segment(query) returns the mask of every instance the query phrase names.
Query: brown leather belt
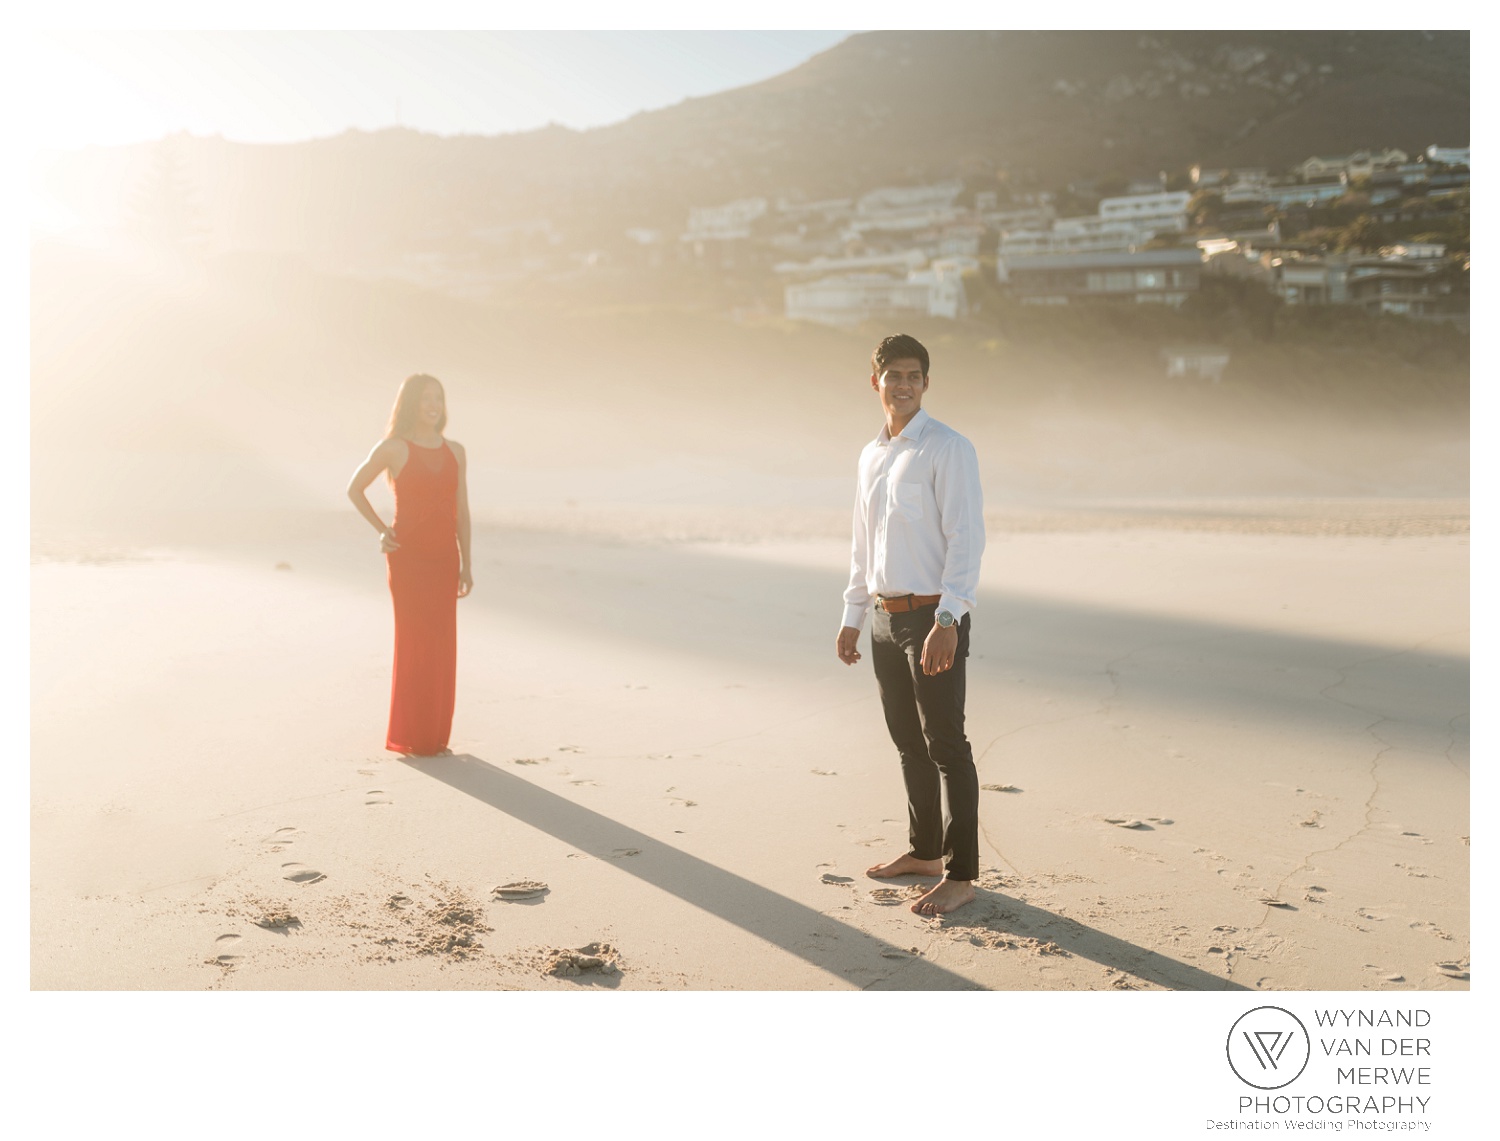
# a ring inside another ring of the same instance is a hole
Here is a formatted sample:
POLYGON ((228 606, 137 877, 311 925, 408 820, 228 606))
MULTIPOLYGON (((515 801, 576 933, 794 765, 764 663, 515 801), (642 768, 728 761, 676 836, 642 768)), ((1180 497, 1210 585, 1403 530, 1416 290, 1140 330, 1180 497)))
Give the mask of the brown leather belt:
POLYGON ((926 606, 936 605, 941 600, 941 595, 904 595, 900 596, 881 596, 876 598, 874 605, 887 613, 904 613, 926 606))

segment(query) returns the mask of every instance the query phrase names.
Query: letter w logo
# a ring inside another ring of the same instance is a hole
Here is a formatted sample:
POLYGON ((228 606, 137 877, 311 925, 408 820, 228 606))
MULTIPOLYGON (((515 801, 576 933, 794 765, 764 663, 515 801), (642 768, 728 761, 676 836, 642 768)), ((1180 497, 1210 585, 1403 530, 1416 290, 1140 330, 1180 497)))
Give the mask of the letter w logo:
POLYGON ((1292 1033, 1285 1031, 1257 1031, 1253 1033, 1247 1031, 1243 1034, 1255 1057, 1263 1069, 1277 1070, 1277 1063, 1292 1039, 1292 1033))

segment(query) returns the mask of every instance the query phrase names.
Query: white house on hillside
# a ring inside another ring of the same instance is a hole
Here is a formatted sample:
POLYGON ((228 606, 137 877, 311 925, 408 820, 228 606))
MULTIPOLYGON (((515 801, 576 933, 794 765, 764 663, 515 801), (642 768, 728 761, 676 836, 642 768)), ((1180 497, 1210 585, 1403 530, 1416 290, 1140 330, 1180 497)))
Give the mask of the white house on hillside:
POLYGON ((960 212, 954 203, 963 188, 961 181, 951 180, 928 186, 880 188, 869 192, 858 199, 855 212, 849 223, 849 232, 856 236, 868 231, 907 231, 948 224, 958 218, 960 212))
POLYGON ((786 314, 789 318, 837 326, 853 326, 868 320, 917 314, 950 318, 962 317, 967 308, 961 266, 939 260, 925 270, 911 271, 903 279, 878 273, 837 275, 806 283, 790 284, 785 287, 786 314))
POLYGON ((745 198, 717 207, 692 207, 689 214, 688 231, 681 236, 683 241, 708 240, 722 240, 748 237, 750 224, 767 213, 767 202, 765 198, 745 198))
POLYGON ((1446 148, 1433 145, 1426 148, 1425 155, 1429 161, 1451 165, 1469 166, 1470 147, 1456 148, 1446 148))
POLYGON ((1368 176, 1374 169, 1408 162, 1409 155, 1396 148, 1386 148, 1380 151, 1361 150, 1347 156, 1327 157, 1314 156, 1307 159, 1296 168, 1305 179, 1329 175, 1346 174, 1350 177, 1368 176))
POLYGON ((1156 224, 1158 228, 1185 229, 1185 212, 1192 195, 1186 191, 1177 191, 1103 198, 1099 205, 1098 216, 1106 221, 1126 221, 1143 224, 1156 224))
POLYGON ((951 208, 962 189, 962 183, 956 179, 928 186, 879 188, 868 192, 859 198, 856 207, 858 214, 867 216, 951 208))
POLYGON ((1097 215, 1058 219, 1048 228, 1038 227, 1002 233, 998 249, 1002 267, 1005 258, 1067 253, 1093 254, 1130 251, 1145 244, 1161 233, 1180 233, 1187 229, 1186 205, 1191 196, 1184 191, 1157 194, 1124 196, 1103 199, 1097 215))

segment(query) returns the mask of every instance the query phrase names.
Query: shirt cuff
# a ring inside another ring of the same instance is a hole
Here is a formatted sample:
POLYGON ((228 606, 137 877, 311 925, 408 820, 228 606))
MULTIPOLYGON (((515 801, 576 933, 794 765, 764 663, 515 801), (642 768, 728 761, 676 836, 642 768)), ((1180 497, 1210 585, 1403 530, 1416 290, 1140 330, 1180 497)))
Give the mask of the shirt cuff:
POLYGON ((946 610, 953 615, 956 621, 961 621, 966 614, 972 609, 971 605, 953 595, 944 593, 940 597, 937 610, 946 610))
POLYGON ((847 604, 843 613, 842 626, 857 629, 863 629, 869 607, 869 603, 863 604, 847 604))

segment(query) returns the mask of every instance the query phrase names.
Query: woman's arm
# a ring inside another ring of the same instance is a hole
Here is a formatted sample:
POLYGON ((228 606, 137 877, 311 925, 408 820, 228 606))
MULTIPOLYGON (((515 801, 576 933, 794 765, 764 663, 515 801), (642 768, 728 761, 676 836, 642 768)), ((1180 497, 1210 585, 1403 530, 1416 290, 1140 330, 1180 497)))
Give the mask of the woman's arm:
POLYGON ((457 597, 464 597, 470 593, 473 587, 473 579, 471 565, 471 525, 467 491, 466 470, 466 454, 462 446, 450 440, 449 445, 458 463, 457 514, 456 526, 460 557, 460 580, 457 597))
POLYGON ((347 488, 347 494, 357 511, 381 534, 381 550, 386 553, 399 548, 392 531, 381 519, 368 500, 365 493, 370 484, 382 473, 390 469, 392 464, 401 462, 404 445, 400 440, 386 439, 377 444, 361 467, 352 476, 347 488))

